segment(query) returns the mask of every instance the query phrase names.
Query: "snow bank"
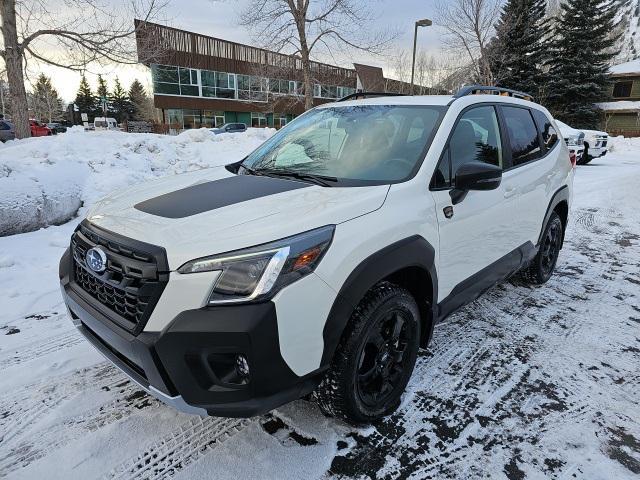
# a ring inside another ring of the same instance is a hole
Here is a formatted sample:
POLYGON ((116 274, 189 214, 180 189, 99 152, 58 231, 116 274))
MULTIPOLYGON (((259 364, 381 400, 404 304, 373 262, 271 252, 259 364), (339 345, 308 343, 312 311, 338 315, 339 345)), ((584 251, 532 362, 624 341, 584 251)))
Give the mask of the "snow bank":
POLYGON ((640 138, 626 138, 623 136, 619 136, 615 137, 611 137, 609 143, 609 151, 619 153, 627 153, 631 152, 636 153, 640 150, 640 138))
POLYGON ((157 177, 221 165, 240 160, 274 133, 274 129, 250 129, 244 133, 214 135, 206 129, 190 130, 175 137, 151 134, 132 134, 115 131, 86 132, 82 129, 71 129, 66 133, 51 137, 30 138, 0 144, 0 236, 30 231, 49 225, 63 223, 76 215, 80 207, 88 206, 114 190, 157 177))
POLYGON ((628 111, 635 112, 640 111, 640 101, 613 101, 615 102, 610 102, 596 103, 595 106, 599 109, 605 111, 628 111))

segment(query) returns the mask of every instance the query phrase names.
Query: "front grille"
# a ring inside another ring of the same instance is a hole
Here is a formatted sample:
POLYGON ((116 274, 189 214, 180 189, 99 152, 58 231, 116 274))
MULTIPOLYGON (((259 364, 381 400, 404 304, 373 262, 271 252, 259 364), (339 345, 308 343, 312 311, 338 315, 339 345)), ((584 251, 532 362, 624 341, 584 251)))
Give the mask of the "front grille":
POLYGON ((106 316, 113 321, 134 334, 140 333, 151 314, 165 286, 168 274, 160 271, 157 256, 165 254, 163 249, 117 236, 109 232, 95 231, 83 223, 72 236, 71 245, 73 268, 73 283, 83 292, 109 310, 111 314, 106 316), (101 246, 107 257, 106 271, 100 273, 95 272, 88 267, 85 260, 87 251, 94 246, 101 246), (146 250, 130 246, 130 244, 143 245, 146 250), (153 254, 150 250, 156 250, 153 254))

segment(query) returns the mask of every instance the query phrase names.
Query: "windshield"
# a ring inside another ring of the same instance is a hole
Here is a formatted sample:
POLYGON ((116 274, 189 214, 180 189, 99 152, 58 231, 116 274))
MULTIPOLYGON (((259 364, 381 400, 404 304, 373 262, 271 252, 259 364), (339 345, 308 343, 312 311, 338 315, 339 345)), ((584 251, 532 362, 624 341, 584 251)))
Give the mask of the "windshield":
POLYGON ((95 127, 107 127, 107 122, 105 121, 95 121, 94 124, 95 127))
POLYGON ((246 158, 241 164, 256 173, 265 170, 269 173, 285 172, 330 177, 343 184, 377 184, 398 182, 408 178, 423 159, 445 107, 431 106, 360 105, 314 109, 287 125, 246 158))

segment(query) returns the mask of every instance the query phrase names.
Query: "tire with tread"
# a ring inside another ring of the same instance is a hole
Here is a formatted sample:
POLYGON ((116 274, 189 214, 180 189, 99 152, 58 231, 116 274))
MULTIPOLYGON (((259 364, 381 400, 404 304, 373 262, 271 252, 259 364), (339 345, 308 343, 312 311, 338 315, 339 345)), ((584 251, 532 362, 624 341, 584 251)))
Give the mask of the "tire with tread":
MULTIPOLYGON (((550 279, 553 274, 557 260, 557 252, 555 259, 549 272, 545 272, 543 265, 543 245, 541 244, 538 252, 530 264, 519 272, 522 279, 527 283, 534 285, 540 285, 545 283, 550 279)), ((562 237, 563 231, 563 226, 562 221, 557 213, 555 211, 551 213, 542 236, 542 242, 543 244, 551 228, 558 228, 558 224, 560 230, 559 232, 562 237)))
POLYGON ((340 418, 354 425, 368 424, 395 411, 400 404, 400 398, 405 389, 414 368, 419 347, 420 329, 420 317, 418 305, 412 295, 406 289, 386 281, 375 285, 365 296, 353 312, 342 336, 327 374, 313 394, 313 398, 323 412, 327 415, 340 418), (360 399, 357 392, 356 381, 360 359, 368 333, 383 317, 394 309, 402 311, 412 324, 414 334, 407 348, 407 359, 397 384, 384 404, 375 409, 368 408, 360 399))

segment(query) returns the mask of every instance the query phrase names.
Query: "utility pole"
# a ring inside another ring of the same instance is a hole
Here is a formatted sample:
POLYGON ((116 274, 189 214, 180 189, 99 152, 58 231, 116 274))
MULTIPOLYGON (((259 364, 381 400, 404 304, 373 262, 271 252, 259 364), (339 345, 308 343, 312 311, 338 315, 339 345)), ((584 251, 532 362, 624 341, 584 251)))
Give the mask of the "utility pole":
POLYGON ((410 94, 413 95, 414 91, 414 83, 415 65, 416 55, 417 37, 418 27, 424 27, 431 26, 433 22, 429 19, 423 19, 415 22, 414 37, 413 49, 412 68, 411 81, 410 94))

